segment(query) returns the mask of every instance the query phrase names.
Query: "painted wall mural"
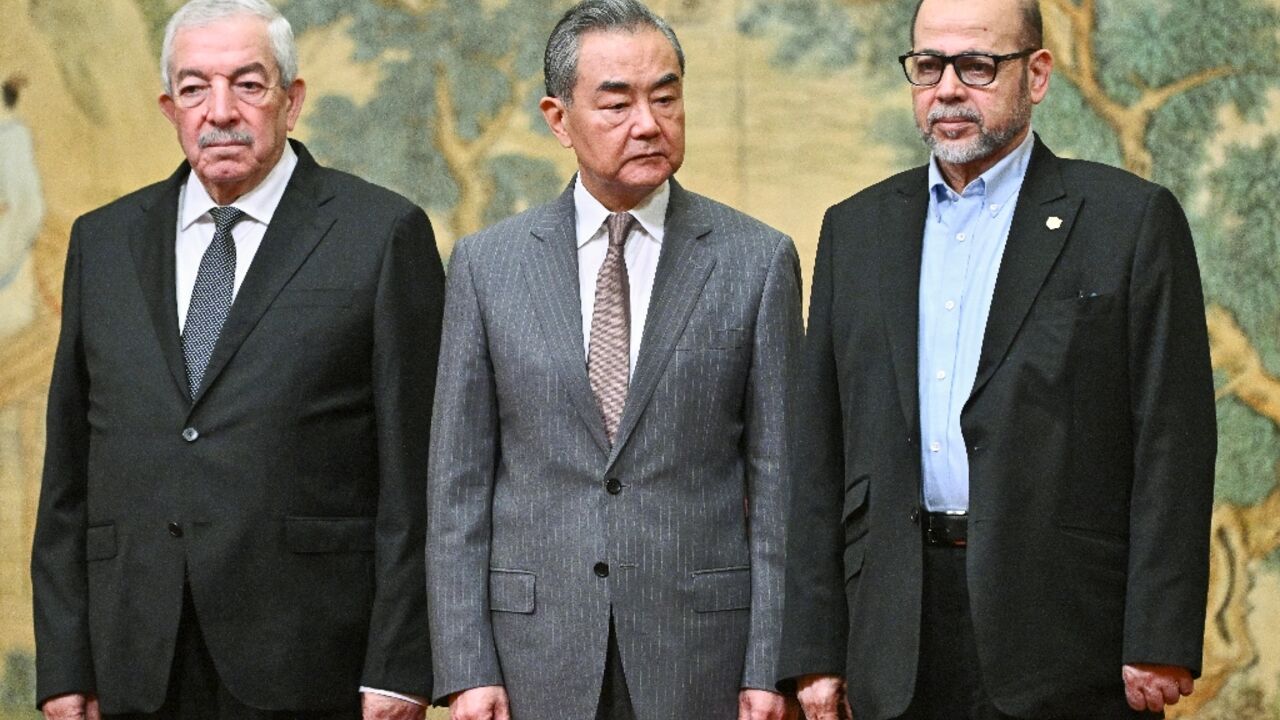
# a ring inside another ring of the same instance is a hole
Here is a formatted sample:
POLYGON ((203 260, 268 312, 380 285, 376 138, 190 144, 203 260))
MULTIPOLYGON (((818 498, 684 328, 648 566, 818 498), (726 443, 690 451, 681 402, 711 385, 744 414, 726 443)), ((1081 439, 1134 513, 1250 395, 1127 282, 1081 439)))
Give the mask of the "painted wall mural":
MULTIPOLYGON (((1191 215, 1205 284, 1220 426, 1205 669, 1196 694, 1176 708, 1175 716, 1203 720, 1280 720, 1280 234, 1280 73, 1280 0, 1043 0, 1047 44, 1058 58, 1049 99, 1036 111, 1035 128, 1057 153, 1115 164, 1171 187, 1191 215)), ((68 231, 77 215, 168 174, 182 158, 171 129, 156 108, 159 33, 176 0, 0 0, 0 514, 0 720, 34 716, 30 591, 27 567, 43 445, 44 400, 58 325, 60 285, 68 231)), ((456 238, 559 193, 572 173, 574 159, 546 133, 538 110, 543 42, 566 0, 289 0, 281 5, 296 27, 309 95, 297 134, 321 160, 396 189, 427 209, 446 255, 456 238)), ((655 0, 650 4, 673 23, 687 50, 688 155, 679 177, 686 185, 758 216, 795 237, 808 278, 822 212, 830 204, 925 157, 910 118, 909 95, 895 57, 905 49, 912 0, 655 0)))

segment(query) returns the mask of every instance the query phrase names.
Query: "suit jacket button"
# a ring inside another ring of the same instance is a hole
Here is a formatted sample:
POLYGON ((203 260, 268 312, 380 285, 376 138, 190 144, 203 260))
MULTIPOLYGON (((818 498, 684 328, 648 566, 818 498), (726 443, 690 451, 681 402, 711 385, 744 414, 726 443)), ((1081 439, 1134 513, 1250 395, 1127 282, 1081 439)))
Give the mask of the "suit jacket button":
POLYGON ((594 566, 593 570, 595 575, 602 578, 608 577, 609 573, 609 565, 604 562, 597 562, 594 566))
POLYGON ((918 523, 920 519, 920 510, 918 507, 911 510, 909 516, 910 521, 914 524, 918 523))
POLYGON ((199 432, 193 427, 187 427, 182 432, 183 439, 189 443, 194 442, 199 438, 199 432))
POLYGON ((167 528, 170 535, 175 538, 179 538, 183 537, 183 530, 181 525, 176 522, 169 522, 167 528))
POLYGON ((608 493, 614 495, 618 495, 622 490, 622 484, 617 478, 609 478, 606 482, 605 487, 608 493))

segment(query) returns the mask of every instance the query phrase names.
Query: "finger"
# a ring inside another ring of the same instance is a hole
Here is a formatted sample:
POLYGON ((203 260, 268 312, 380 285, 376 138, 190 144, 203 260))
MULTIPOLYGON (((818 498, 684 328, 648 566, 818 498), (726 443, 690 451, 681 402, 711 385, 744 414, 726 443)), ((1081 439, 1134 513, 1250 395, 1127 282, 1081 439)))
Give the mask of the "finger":
POLYGON ((1160 688, 1164 705, 1172 705, 1177 703, 1181 696, 1179 690, 1179 686, 1176 680, 1172 678, 1167 678, 1160 681, 1160 688))
POLYGON ((1190 696, 1194 690, 1194 679, 1188 674, 1179 677, 1178 683, 1180 694, 1184 696, 1190 696))
POLYGON ((1127 676, 1125 678, 1125 693, 1128 704, 1134 711, 1142 711, 1146 709, 1146 702, 1141 690, 1137 686, 1136 681, 1127 676))
POLYGON ((819 704, 802 704, 806 720, 840 720, 833 705, 825 703, 819 704))
POLYGON ((1143 687, 1143 693, 1146 703, 1146 708, 1153 712, 1162 712, 1164 705, 1163 695, 1155 685, 1149 683, 1143 687))
POLYGON ((854 715, 849 701, 847 696, 842 698, 841 703, 842 716, 838 720, 854 720, 854 715))

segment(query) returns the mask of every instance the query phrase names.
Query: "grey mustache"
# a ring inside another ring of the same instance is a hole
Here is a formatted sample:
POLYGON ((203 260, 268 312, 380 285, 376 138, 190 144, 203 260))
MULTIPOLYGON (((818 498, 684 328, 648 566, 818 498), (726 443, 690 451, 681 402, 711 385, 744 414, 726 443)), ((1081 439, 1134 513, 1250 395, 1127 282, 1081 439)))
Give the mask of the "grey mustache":
POLYGON ((948 107, 939 107, 930 111, 927 117, 927 121, 931 125, 940 120, 953 120, 958 119, 976 123, 981 123, 982 119, 980 115, 974 110, 968 108, 958 107, 946 108, 948 107))
POLYGON ((198 141, 198 145, 202 149, 214 144, 222 144, 231 143, 245 145, 252 145, 254 140, 252 135, 245 131, 227 130, 213 130, 199 136, 198 141))

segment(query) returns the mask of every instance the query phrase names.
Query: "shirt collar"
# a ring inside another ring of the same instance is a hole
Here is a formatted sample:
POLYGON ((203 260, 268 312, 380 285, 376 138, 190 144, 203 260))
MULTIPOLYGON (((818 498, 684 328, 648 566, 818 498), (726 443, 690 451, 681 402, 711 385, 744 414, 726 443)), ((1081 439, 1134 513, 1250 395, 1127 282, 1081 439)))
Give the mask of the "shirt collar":
MULTIPOLYGON (((584 186, 579 178, 575 177, 574 195, 577 247, 580 248, 596 236, 610 213, 584 186)), ((666 214, 670 198, 670 179, 661 185, 629 212, 633 215, 644 232, 660 244, 664 238, 666 214)))
MULTIPOLYGON (((281 200, 299 159, 290 144, 286 142, 281 158, 260 184, 234 201, 233 205, 254 220, 265 225, 269 224, 281 200)), ((207 216, 210 208, 217 206, 193 171, 189 175, 183 189, 180 217, 180 229, 184 231, 201 218, 207 216)))
MULTIPOLYGON (((959 196, 984 196, 989 200, 988 204, 996 211, 1007 203, 1021 186, 1034 144, 1034 133, 1029 131, 1023 141, 1011 152, 967 186, 959 196)), ((935 208, 935 212, 940 213, 939 203, 953 199, 956 195, 950 188, 938 167, 936 158, 931 157, 928 167, 928 180, 931 193, 931 203, 935 208)))

